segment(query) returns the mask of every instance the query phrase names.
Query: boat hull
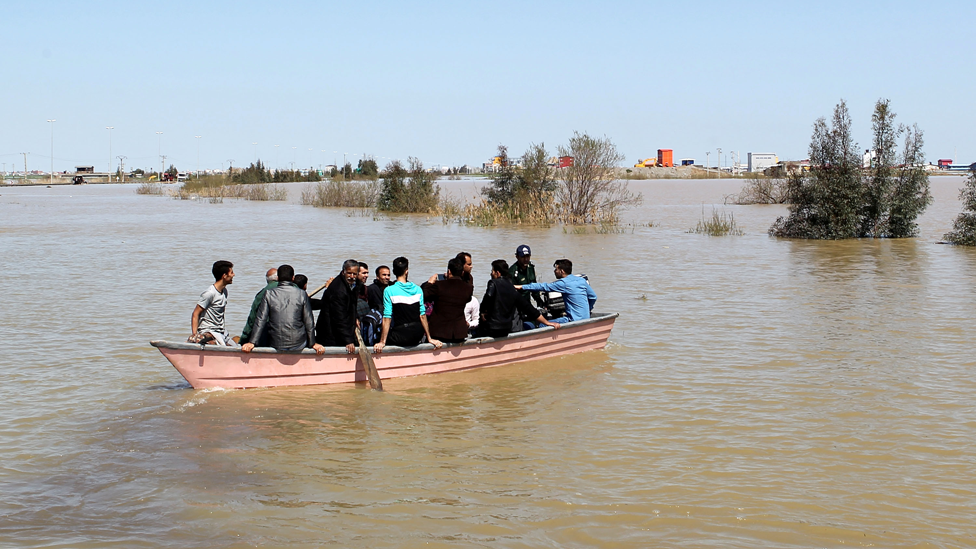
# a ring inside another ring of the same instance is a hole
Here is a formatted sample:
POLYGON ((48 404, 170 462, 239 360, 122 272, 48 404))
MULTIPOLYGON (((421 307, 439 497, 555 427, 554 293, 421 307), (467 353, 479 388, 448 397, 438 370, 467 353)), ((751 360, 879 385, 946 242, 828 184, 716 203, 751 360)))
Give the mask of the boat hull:
MULTIPOLYGON (((318 355, 312 350, 297 352, 279 352, 269 348, 256 348, 249 354, 233 348, 160 341, 151 341, 194 388, 247 388, 363 382, 367 381, 366 373, 358 354, 348 354, 344 348, 328 348, 325 354, 318 355)), ((607 344, 617 313, 596 315, 592 319, 565 324, 558 331, 548 327, 514 334, 504 338, 477 338, 435 350, 432 345, 426 344, 411 348, 386 347, 383 353, 373 355, 380 378, 387 379, 498 366, 520 362, 538 360, 603 348, 607 344)))

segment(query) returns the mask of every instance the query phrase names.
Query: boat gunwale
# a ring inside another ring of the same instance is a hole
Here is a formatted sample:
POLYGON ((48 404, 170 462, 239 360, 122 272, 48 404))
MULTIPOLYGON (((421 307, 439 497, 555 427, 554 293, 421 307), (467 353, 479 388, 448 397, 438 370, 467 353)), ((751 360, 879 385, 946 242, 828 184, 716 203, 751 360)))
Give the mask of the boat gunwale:
MULTIPOLYGON (((522 331, 500 338, 484 337, 471 338, 459 343, 444 343, 441 350, 494 343, 501 343, 522 338, 540 335, 548 331, 555 332, 555 328, 544 326, 545 327, 522 331)), ((213 345, 205 345, 181 342, 173 342, 165 340, 151 340, 150 345, 157 348, 164 349, 213 352, 224 353, 243 353, 240 347, 232 347, 213 345)), ((315 350, 306 348, 300 351, 279 351, 271 347, 255 347, 251 352, 260 354, 321 356, 326 355, 349 355, 345 347, 326 347, 323 355, 318 355, 315 350)), ((575 327, 604 322, 618 318, 620 313, 591 313, 591 318, 562 324, 560 329, 575 327)), ((436 348, 428 342, 412 347, 385 346, 381 354, 404 353, 422 351, 432 351, 436 348)))

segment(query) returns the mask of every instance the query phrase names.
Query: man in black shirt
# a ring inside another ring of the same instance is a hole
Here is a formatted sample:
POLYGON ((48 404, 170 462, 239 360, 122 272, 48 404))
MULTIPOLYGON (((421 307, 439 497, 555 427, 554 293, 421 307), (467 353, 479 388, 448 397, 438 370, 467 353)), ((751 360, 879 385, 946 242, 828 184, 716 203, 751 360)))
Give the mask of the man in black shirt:
POLYGON ((546 320, 529 302, 518 293, 509 277, 509 266, 505 260, 499 259, 492 262, 492 273, 480 306, 481 318, 479 325, 479 335, 491 337, 504 337, 515 331, 521 331, 522 325, 522 317, 533 319, 538 323, 558 329, 559 325, 546 320))

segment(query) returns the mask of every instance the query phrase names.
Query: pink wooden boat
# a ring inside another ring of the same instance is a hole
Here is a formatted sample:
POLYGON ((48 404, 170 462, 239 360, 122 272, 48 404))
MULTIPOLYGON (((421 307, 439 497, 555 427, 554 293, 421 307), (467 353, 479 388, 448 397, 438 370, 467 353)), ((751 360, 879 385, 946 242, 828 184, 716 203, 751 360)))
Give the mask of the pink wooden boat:
MULTIPOLYGON (((344 348, 327 348, 325 354, 319 355, 308 349, 298 352, 279 352, 271 348, 256 348, 249 354, 233 348, 154 340, 150 343, 161 352, 194 388, 245 388, 363 382, 368 379, 358 354, 348 354, 344 348)), ((448 344, 436 351, 430 343, 408 348, 389 346, 380 354, 374 354, 374 361, 381 379, 466 370, 548 358, 604 348, 618 313, 596 313, 589 319, 565 324, 558 330, 549 327, 521 332, 502 338, 474 338, 459 344, 448 344)))

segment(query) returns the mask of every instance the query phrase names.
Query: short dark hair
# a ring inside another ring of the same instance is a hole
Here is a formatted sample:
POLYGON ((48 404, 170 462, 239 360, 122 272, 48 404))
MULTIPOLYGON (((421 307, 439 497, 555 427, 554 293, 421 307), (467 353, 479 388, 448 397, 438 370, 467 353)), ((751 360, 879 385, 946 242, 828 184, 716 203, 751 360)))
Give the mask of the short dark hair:
POLYGON ((344 272, 349 269, 354 268, 358 271, 360 264, 357 260, 352 259, 348 259, 343 263, 342 267, 342 271, 344 272))
POLYGON ((573 265, 571 260, 563 258, 565 259, 559 259, 555 261, 553 266, 561 269, 567 274, 572 274, 573 265))
POLYGON ((500 273, 505 278, 510 278, 510 272, 508 263, 503 259, 497 259, 491 262, 492 270, 500 273))
POLYGON ((307 276, 303 274, 295 274, 293 280, 295 285, 303 289, 307 286, 308 280, 307 276))
POLYGON ((463 260, 459 260, 459 258, 455 257, 448 261, 447 268, 451 275, 455 277, 462 277, 464 270, 464 265, 463 260))
POLYGON ((229 261, 223 260, 219 260, 214 262, 212 268, 212 273, 215 279, 216 280, 220 280, 224 274, 228 274, 233 267, 233 263, 229 261))
POLYGON ((396 258, 393 262, 393 266, 392 271, 395 277, 399 277, 405 274, 409 267, 409 260, 405 257, 401 256, 396 258))
POLYGON ((278 282, 292 282, 294 278, 295 274, 294 268, 290 265, 284 264, 278 267, 278 282))
POLYGON ((358 264, 361 269, 366 269, 368 272, 369 267, 368 266, 365 262, 359 262, 358 264))
POLYGON ((470 253, 464 251, 460 251, 455 257, 461 260, 463 265, 466 261, 465 260, 472 257, 470 253))
POLYGON ((375 269, 375 274, 378 278, 380 270, 385 269, 389 270, 391 269, 387 266, 385 265, 381 265, 375 269))

